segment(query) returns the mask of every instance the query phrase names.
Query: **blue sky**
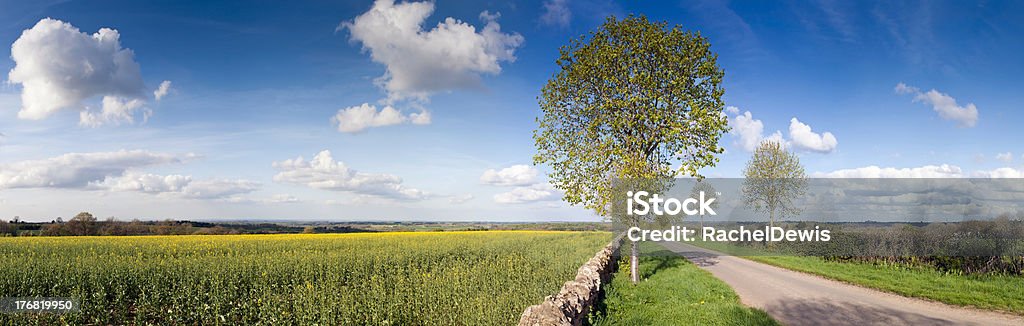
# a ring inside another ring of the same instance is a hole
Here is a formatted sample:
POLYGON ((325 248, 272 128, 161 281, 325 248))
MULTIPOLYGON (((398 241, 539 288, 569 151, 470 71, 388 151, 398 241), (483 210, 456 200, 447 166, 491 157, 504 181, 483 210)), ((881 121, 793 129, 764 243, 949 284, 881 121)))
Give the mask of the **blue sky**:
POLYGON ((721 137, 726 151, 717 167, 702 172, 709 176, 737 177, 750 154, 743 144, 778 136, 799 154, 809 173, 824 176, 998 176, 1021 177, 1024 147, 1019 146, 1024 42, 1024 4, 1017 2, 924 1, 918 2, 615 2, 570 0, 530 2, 466 1, 417 2, 313 1, 293 4, 165 1, 38 2, 0 1, 0 44, 0 71, 6 72, 0 92, 0 216, 44 220, 88 210, 100 216, 123 218, 405 220, 595 220, 591 213, 559 203, 557 193, 545 186, 544 167, 525 167, 531 162, 538 90, 554 72, 558 47, 598 26, 607 15, 635 13, 695 30, 708 37, 723 69, 732 133, 721 137), (95 37, 102 27, 116 30, 116 39, 95 37), (99 72, 118 77, 96 79, 99 72))

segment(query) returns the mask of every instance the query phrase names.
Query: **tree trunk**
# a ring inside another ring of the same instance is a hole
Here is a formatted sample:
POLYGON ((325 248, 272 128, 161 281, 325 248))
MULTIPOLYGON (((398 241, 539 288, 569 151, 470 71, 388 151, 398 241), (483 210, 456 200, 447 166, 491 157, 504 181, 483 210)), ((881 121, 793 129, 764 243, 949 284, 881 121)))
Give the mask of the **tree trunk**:
POLYGON ((638 246, 639 242, 633 241, 631 243, 630 268, 630 272, 631 280, 634 285, 639 282, 639 266, 638 268, 639 260, 639 250, 638 246))

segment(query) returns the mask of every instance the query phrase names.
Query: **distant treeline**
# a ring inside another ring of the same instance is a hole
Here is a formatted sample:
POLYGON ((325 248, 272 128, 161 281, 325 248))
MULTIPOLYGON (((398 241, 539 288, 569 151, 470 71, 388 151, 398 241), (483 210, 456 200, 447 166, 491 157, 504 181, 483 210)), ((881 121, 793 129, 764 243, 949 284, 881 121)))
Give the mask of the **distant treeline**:
POLYGON ((169 220, 161 221, 122 221, 111 218, 104 220, 99 220, 87 211, 78 214, 67 222, 59 218, 49 223, 31 223, 14 220, 10 222, 0 221, 0 236, 119 236, 142 235, 239 234, 307 233, 332 233, 373 232, 346 226, 293 226, 270 223, 219 223, 169 220))
POLYGON ((68 221, 58 218, 50 222, 21 222, 17 217, 9 222, 0 221, 0 236, 108 236, 153 235, 222 234, 267 234, 290 233, 344 233, 367 232, 416 231, 431 231, 436 232, 451 231, 525 230, 578 231, 613 231, 611 224, 598 222, 549 222, 527 223, 505 222, 356 222, 290 222, 286 221, 272 222, 206 222, 182 220, 144 221, 135 220, 125 221, 112 218, 100 220, 87 212, 83 212, 68 221))

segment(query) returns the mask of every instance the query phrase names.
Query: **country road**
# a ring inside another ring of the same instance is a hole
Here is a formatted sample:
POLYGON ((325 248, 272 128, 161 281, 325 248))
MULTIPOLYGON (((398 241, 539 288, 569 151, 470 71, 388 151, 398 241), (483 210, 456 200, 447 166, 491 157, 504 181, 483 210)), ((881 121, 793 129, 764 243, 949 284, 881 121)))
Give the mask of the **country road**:
POLYGON ((860 287, 727 255, 679 242, 664 242, 663 246, 687 258, 731 286, 740 297, 743 304, 763 310, 784 325, 1024 325, 1024 318, 1000 313, 969 309, 897 295, 860 287))

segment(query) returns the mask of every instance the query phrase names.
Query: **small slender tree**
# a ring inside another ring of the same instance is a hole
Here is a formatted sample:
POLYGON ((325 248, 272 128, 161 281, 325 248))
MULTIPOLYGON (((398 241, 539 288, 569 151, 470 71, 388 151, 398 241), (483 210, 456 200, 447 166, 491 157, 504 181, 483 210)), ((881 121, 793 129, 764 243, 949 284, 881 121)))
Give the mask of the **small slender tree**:
POLYGON ((787 216, 799 214, 801 210, 792 202, 805 194, 807 183, 804 169, 795 153, 786 150, 780 141, 767 140, 761 143, 755 150, 743 173, 745 178, 743 185, 741 189, 745 205, 756 212, 769 214, 769 226, 774 228, 774 221, 777 213, 782 216, 787 216))
MULTIPOLYGON (((551 169, 549 176, 553 186, 562 191, 566 202, 594 210, 600 215, 626 226, 638 226, 652 217, 613 212, 613 203, 625 200, 626 192, 619 186, 635 184, 652 190, 660 188, 657 181, 671 179, 681 174, 697 176, 700 168, 714 165, 723 149, 717 145, 721 135, 728 130, 722 98, 724 91, 721 85, 724 72, 716 63, 717 57, 706 38, 677 26, 669 28, 665 22, 649 22, 644 16, 630 16, 622 20, 610 17, 598 29, 560 49, 560 56, 556 63, 560 70, 543 87, 539 102, 542 113, 534 138, 538 152, 534 158, 534 164, 547 164, 551 169)), ((635 242, 631 246, 630 273, 634 284, 638 282, 638 248, 635 242)))
MULTIPOLYGON (((698 198, 701 192, 704 192, 706 196, 716 196, 717 191, 713 185, 705 179, 698 179, 694 185, 691 191, 690 198, 698 198)), ((719 208, 719 202, 716 200, 709 205, 713 210, 719 208)), ((700 226, 703 230, 704 224, 704 216, 703 212, 699 215, 700 219, 700 226)))

